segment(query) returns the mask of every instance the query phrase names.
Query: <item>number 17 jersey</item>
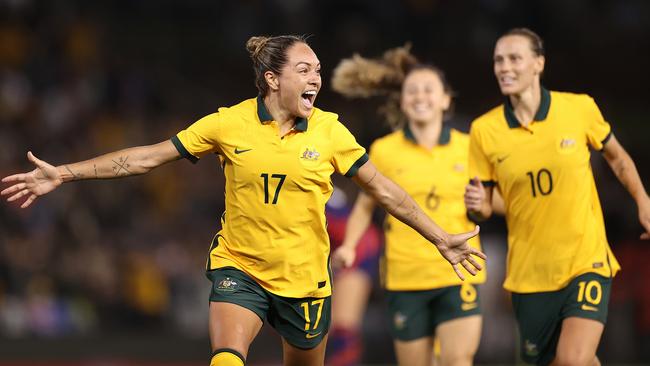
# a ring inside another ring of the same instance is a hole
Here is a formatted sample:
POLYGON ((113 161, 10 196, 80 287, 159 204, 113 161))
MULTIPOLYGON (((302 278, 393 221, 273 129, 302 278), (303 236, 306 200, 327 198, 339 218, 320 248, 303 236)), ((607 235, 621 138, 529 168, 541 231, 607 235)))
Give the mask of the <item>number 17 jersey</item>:
POLYGON ((219 153, 226 179, 225 194, 226 210, 222 217, 222 230, 214 237, 206 269, 233 267, 246 273, 268 291, 280 296, 296 298, 329 296, 331 292, 329 265, 330 246, 326 230, 325 205, 332 193, 331 175, 335 172, 351 177, 368 159, 365 149, 358 144, 353 136, 338 120, 338 115, 314 108, 308 119, 297 118, 293 129, 283 137, 279 137, 279 128, 265 107, 262 99, 258 97, 228 108, 220 108, 218 112, 204 117, 171 139, 182 155, 193 161, 209 153, 219 153))
POLYGON ((620 268, 608 245, 599 199, 591 169, 589 146, 600 151, 611 133, 610 126, 603 118, 593 99, 586 95, 556 92, 542 89, 541 105, 532 122, 526 127, 519 125, 509 101, 474 120, 470 133, 470 174, 489 184, 495 184, 504 198, 508 231, 508 247, 507 270, 504 287, 513 292, 524 293, 552 291, 563 289, 574 277, 589 272, 612 278, 620 268))

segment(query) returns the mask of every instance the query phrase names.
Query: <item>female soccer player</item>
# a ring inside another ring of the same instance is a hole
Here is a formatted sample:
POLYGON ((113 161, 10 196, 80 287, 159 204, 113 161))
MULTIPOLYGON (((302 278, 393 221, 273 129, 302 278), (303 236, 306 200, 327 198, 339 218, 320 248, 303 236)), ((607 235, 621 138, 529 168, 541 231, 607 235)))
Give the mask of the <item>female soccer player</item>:
POLYGON ((207 264, 207 276, 214 282, 210 297, 209 326, 213 354, 211 365, 244 365, 250 344, 266 319, 283 337, 284 365, 322 365, 330 317, 329 243, 325 227, 324 206, 332 191, 330 176, 335 172, 351 177, 390 212, 415 228, 435 245, 459 275, 461 265, 474 275, 481 266, 473 256, 485 258, 481 252, 465 243, 478 233, 478 226, 468 233, 450 235, 435 224, 402 189, 379 173, 350 133, 337 119, 337 115, 314 108, 315 99, 321 87, 320 62, 304 38, 296 36, 273 37, 251 37, 246 45, 253 62, 259 96, 204 117, 170 139, 161 143, 122 150, 81 162, 55 167, 38 159, 29 151, 28 158, 36 167, 33 171, 4 178, 11 186, 1 192, 10 202, 27 196, 21 207, 28 207, 34 200, 58 187, 61 183, 84 179, 103 179, 143 174, 159 166, 182 157, 195 161, 209 153, 217 153, 222 158, 226 183, 226 211, 222 217, 222 228, 213 239, 207 264))
MULTIPOLYGON (((328 339, 326 359, 326 364, 330 366, 355 366, 360 363, 363 352, 362 325, 367 304, 371 293, 373 282, 377 277, 382 241, 381 231, 376 224, 371 224, 362 236, 356 251, 358 253, 353 264, 348 268, 333 267, 333 285, 335 289, 332 295, 332 321, 328 339)), ((343 190, 335 186, 333 194, 326 206, 327 229, 330 239, 331 251, 335 251, 343 242, 347 223, 351 210, 351 203, 343 190)))
MULTIPOLYGON (((395 131, 375 141, 370 148, 370 156, 377 169, 405 189, 423 209, 426 214, 446 230, 465 231, 475 226, 469 221, 463 199, 466 185, 470 177, 468 171, 469 136, 443 124, 444 115, 451 107, 452 91, 442 71, 432 66, 419 64, 406 47, 386 52, 382 60, 369 60, 356 56, 342 61, 336 69, 333 84, 335 90, 352 97, 388 94, 388 101, 399 100, 399 106, 389 103, 385 108, 395 131)), ((440 341, 440 365, 471 365, 479 344, 482 321, 476 284, 485 282, 484 272, 465 283, 444 268, 448 265, 442 256, 428 249, 429 243, 394 216, 388 215, 385 222, 385 240, 386 244, 383 273, 387 294, 390 322, 398 363, 405 366, 432 365, 434 336, 440 341)), ((348 265, 354 260, 356 245, 369 223, 377 200, 369 194, 360 193, 348 221, 344 243, 334 254, 333 260, 348 265)), ((478 250, 480 245, 477 237, 468 243, 478 250)))
POLYGON ((507 272, 504 287, 512 293, 512 300, 521 336, 521 354, 525 361, 542 365, 599 365, 596 351, 605 323, 612 279, 620 268, 607 242, 601 209, 590 165, 590 147, 601 152, 618 178, 637 202, 640 222, 646 231, 641 238, 650 237, 650 201, 632 160, 613 135, 609 124, 605 121, 593 99, 587 95, 548 91, 540 83, 545 61, 542 39, 529 29, 517 28, 506 33, 498 39, 494 51, 494 72, 506 102, 473 121, 470 134, 470 172, 477 175, 483 184, 468 185, 465 200, 468 209, 478 217, 487 218, 493 212, 488 202, 496 185, 504 200, 508 233, 507 272))

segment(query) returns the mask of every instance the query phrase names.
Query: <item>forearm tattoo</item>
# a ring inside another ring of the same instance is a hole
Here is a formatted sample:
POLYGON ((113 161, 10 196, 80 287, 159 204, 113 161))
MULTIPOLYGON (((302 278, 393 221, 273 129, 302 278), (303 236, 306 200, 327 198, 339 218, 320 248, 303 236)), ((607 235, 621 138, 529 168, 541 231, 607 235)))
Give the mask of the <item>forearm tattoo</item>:
MULTIPOLYGON (((410 205, 410 207, 405 207, 406 213, 405 211, 405 216, 410 219, 411 222, 415 223, 419 220, 417 206, 413 205, 410 205)), ((401 200, 396 209, 400 209, 405 203, 408 203, 408 195, 405 191, 401 200)))
POLYGON ((627 190, 629 191, 630 189, 628 180, 624 178, 626 178, 626 164, 622 163, 618 168, 616 172, 616 174, 619 179, 627 190))
POLYGON ((65 164, 65 169, 71 174, 74 180, 81 179, 85 176, 84 175, 80 173, 75 173, 66 165, 65 164))
POLYGON ((112 160, 114 164, 113 169, 115 176, 132 174, 131 173, 128 169, 129 167, 130 169, 130 164, 127 163, 129 156, 125 156, 127 157, 121 157, 117 160, 119 161, 112 160))
POLYGON ((377 175, 377 171, 375 171, 373 176, 366 182, 365 183, 366 185, 373 181, 374 179, 377 175))
POLYGON ((396 208, 397 209, 399 209, 405 201, 407 196, 406 192, 403 192, 403 196, 401 200, 396 208))
POLYGON ((95 176, 95 178, 98 178, 98 176, 96 164, 93 164, 95 176))
POLYGON ((419 212, 415 205, 414 207, 413 205, 409 208, 408 209, 407 216, 410 217, 413 222, 416 223, 419 221, 419 212))

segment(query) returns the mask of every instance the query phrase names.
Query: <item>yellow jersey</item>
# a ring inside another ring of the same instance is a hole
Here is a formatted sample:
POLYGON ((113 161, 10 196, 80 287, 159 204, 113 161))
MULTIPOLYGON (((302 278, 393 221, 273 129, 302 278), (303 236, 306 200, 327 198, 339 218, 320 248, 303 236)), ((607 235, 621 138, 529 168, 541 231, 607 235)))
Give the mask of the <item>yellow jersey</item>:
POLYGON ((233 267, 243 271, 256 280, 263 288, 277 295, 296 298, 329 296, 331 292, 331 275, 329 265, 330 246, 326 229, 325 204, 333 192, 331 176, 335 171, 351 178, 368 159, 365 149, 358 144, 352 134, 338 120, 338 115, 314 108, 308 119, 297 118, 292 131, 280 138, 278 124, 272 118, 260 97, 246 100, 230 108, 220 108, 218 112, 204 117, 171 139, 181 154, 193 161, 209 153, 220 154, 226 180, 225 191, 226 210, 222 217, 222 228, 213 241, 207 264, 207 270, 225 267, 233 267))
POLYGON ((583 273, 592 272, 608 277, 614 276, 620 268, 607 242, 601 208, 591 168, 589 146, 600 151, 612 132, 592 98, 586 95, 542 90, 541 104, 533 120, 526 128, 519 124, 509 100, 473 121, 470 133, 470 175, 475 175, 487 184, 496 184, 505 202, 508 242, 507 271, 504 287, 513 292, 524 293, 554 291, 565 287, 570 280, 583 273))
MULTIPOLYGON (((431 149, 418 145, 408 125, 402 130, 396 131, 375 141, 370 148, 370 158, 382 173, 402 187, 435 222, 446 231, 452 233, 471 231, 475 225, 467 217, 464 202, 464 189, 469 180, 468 170, 469 136, 443 125, 438 145, 431 149)), ((414 230, 391 215, 387 215, 384 226, 386 247, 383 262, 383 279, 386 289, 400 291, 433 289, 462 284, 450 265, 433 245, 414 230)), ((470 283, 484 283, 486 276, 485 271, 480 271, 477 276, 471 276, 461 268, 470 283)), ((479 238, 470 239, 470 246, 480 249, 479 238)), ((482 260, 476 259, 483 264, 482 260)))

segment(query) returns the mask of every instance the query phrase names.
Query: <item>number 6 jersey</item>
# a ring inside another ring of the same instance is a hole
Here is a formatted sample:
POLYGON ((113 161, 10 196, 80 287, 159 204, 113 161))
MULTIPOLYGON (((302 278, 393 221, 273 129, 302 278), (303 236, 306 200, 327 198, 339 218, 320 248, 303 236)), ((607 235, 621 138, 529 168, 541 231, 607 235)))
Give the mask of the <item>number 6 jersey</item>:
POLYGON ((207 264, 207 270, 231 266, 243 271, 255 279, 265 289, 277 295, 296 298, 329 296, 331 292, 329 265, 330 246, 326 230, 325 205, 333 190, 331 176, 335 171, 351 178, 368 159, 365 149, 358 144, 353 136, 338 120, 338 115, 314 108, 308 119, 298 118, 290 132, 280 138, 278 124, 273 119, 259 96, 208 115, 171 138, 181 155, 193 161, 209 153, 218 153, 222 162, 226 181, 225 190, 226 211, 222 216, 222 230, 214 237, 207 264))
POLYGON ((522 126, 515 116, 509 100, 473 121, 470 133, 470 175, 477 176, 486 184, 496 185, 504 198, 508 231, 508 246, 507 271, 504 287, 513 292, 523 293, 553 291, 565 287, 570 280, 583 273, 591 272, 612 278, 620 268, 610 249, 606 236, 600 204, 591 168, 589 146, 599 151, 611 135, 610 126, 603 118, 593 99, 586 95, 549 91, 542 88, 541 104, 532 122, 526 127, 522 126))
MULTIPOLYGON (((447 232, 454 233, 470 231, 476 226, 468 220, 463 199, 465 187, 469 180, 468 170, 469 136, 443 124, 437 145, 430 150, 418 144, 412 131, 408 125, 403 128, 377 140, 371 145, 369 153, 372 161, 384 175, 402 187, 415 200, 425 213, 447 232)), ((454 272, 449 264, 432 244, 414 230, 391 215, 386 215, 384 226, 386 245, 382 266, 382 280, 387 290, 400 291, 427 290, 459 285, 463 283, 454 272)), ((469 283, 484 283, 486 278, 485 271, 481 271, 474 277, 461 268, 469 283)), ((479 237, 474 237, 468 242, 471 246, 480 250, 479 237)), ((477 259, 481 264, 485 264, 481 259, 477 259)))

